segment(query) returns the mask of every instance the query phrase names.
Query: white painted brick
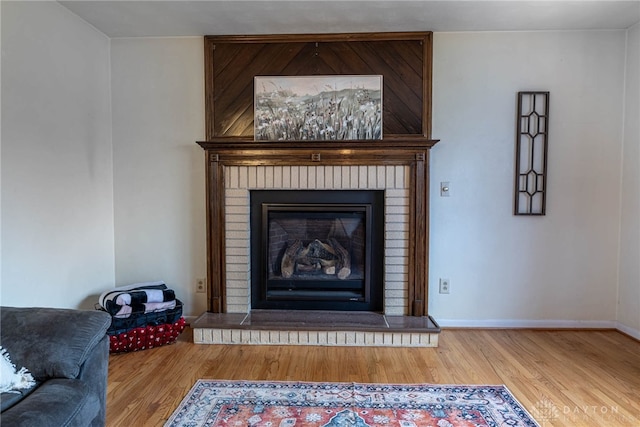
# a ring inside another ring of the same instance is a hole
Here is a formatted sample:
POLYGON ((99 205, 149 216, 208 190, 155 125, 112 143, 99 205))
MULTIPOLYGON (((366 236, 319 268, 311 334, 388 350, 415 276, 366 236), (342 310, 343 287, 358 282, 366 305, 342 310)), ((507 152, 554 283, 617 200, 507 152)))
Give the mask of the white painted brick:
POLYGON ((406 298, 408 292, 403 289, 401 290, 391 290, 387 289, 384 295, 390 299, 402 298, 406 298))
POLYGON ((244 272, 249 271, 250 267, 250 266, 245 263, 243 264, 227 264, 226 267, 226 271, 233 272, 244 272))
POLYGON ((341 179, 340 182, 339 186, 336 187, 339 189, 347 189, 351 188, 351 171, 350 173, 351 167, 349 166, 340 166, 340 171, 339 175, 341 179))
POLYGON ((374 180, 370 180, 370 184, 371 183, 375 182, 375 189, 384 189, 386 185, 386 167, 384 166, 375 166, 376 170, 374 180))
POLYGON ((348 188, 356 189, 360 188, 360 178, 359 180, 360 174, 360 168, 357 166, 350 166, 349 169, 350 169, 349 173, 350 177, 350 183, 348 188))
POLYGON ((327 344, 330 345, 336 345, 337 343, 337 332, 335 331, 328 331, 327 334, 327 344))
POLYGON ((385 193, 386 199, 395 203, 396 204, 400 201, 404 201, 404 203, 408 203, 408 198, 409 192, 408 188, 401 188, 387 187, 385 193))
POLYGON ((389 316, 398 316, 407 315, 408 312, 405 307, 397 307, 393 306, 391 307, 385 307, 385 314, 389 316))
POLYGON ((247 228, 246 224, 238 222, 226 222, 225 227, 225 233, 236 231, 245 231, 248 229, 247 228))
POLYGON ((385 216, 386 225, 388 226, 392 224, 398 224, 403 230, 408 231, 408 225, 409 219, 408 215, 400 214, 391 214, 385 216))
POLYGON ((227 280, 229 280, 233 282, 238 281, 248 281, 250 277, 248 271, 250 270, 245 270, 247 271, 237 272, 227 272, 226 276, 227 280))
POLYGON ((407 224, 402 222, 392 222, 385 225, 385 236, 389 239, 406 239, 409 235, 398 233, 399 232, 408 232, 407 224))
POLYGON ((246 246, 239 246, 229 247, 225 248, 225 252, 227 256, 233 256, 238 257, 243 256, 248 258, 248 260, 250 255, 249 253, 249 249, 248 245, 246 246))
POLYGON ((422 334, 418 333, 412 333, 411 336, 411 344, 417 346, 421 344, 420 335, 422 334))
MULTIPOLYGON (((318 166, 300 167, 296 166, 248 167, 225 167, 225 176, 237 178, 237 184, 247 188, 230 188, 226 190, 227 214, 225 218, 228 223, 226 228, 228 255, 234 259, 232 264, 238 264, 238 256, 244 262, 249 263, 248 251, 249 243, 249 195, 248 188, 268 188, 274 187, 290 189, 319 188, 352 189, 367 188, 371 189, 384 188, 387 231, 384 244, 387 267, 402 264, 401 258, 406 258, 408 253, 408 211, 409 207, 408 188, 409 167, 400 166, 318 166)), ((250 288, 248 271, 232 271, 237 268, 230 265, 227 272, 228 286, 238 290, 227 293, 233 297, 240 297, 241 287, 250 288)), ((385 272, 386 287, 393 291, 395 287, 406 287, 408 273, 394 273, 394 268, 390 268, 391 272, 385 272)), ((245 312, 249 310, 247 300, 240 304, 233 299, 229 304, 245 312)), ((385 304, 396 304, 398 298, 393 298, 389 301, 385 300, 385 304)), ((392 296, 396 297, 403 292, 392 292, 392 296)), ((407 302, 400 302, 400 306, 405 306, 407 302)))
POLYGON ((333 174, 334 168, 329 166, 322 168, 323 169, 323 173, 324 181, 323 188, 327 189, 331 189, 334 187, 333 180, 334 179, 333 174))
POLYGON ((250 209, 248 205, 240 206, 232 206, 234 205, 225 207, 225 212, 227 216, 229 215, 233 215, 237 214, 246 215, 248 216, 250 212, 250 209))
POLYGON ((397 215, 404 217, 408 219, 409 209, 408 205, 404 204, 402 204, 392 205, 394 204, 387 206, 385 212, 388 217, 392 215, 396 216, 397 215))
POLYGON ((243 297, 231 297, 227 296, 227 304, 230 305, 234 305, 238 306, 242 305, 246 305, 247 301, 247 298, 243 297))
POLYGON ((298 188, 300 188, 300 180, 299 176, 300 172, 300 167, 298 166, 291 166, 291 183, 289 188, 293 189, 298 188))
POLYGON ((211 329, 209 329, 205 331, 203 335, 204 339, 204 341, 208 343, 212 343, 216 342, 215 339, 215 333, 214 335, 215 330, 211 329))
POLYGON ((299 333, 298 331, 289 331, 288 337, 290 345, 291 344, 299 344, 300 340, 299 333))
POLYGON ((233 286, 235 287, 227 287, 227 291, 226 293, 227 297, 244 297, 244 298, 248 297, 249 291, 246 287, 247 283, 243 283, 244 287, 240 288, 233 286))
POLYGON ((265 166, 257 166, 255 167, 254 167, 256 171, 256 188, 262 189, 265 188, 265 166))
POLYGON ((385 257, 408 257, 408 248, 390 248, 385 250, 385 257))
POLYGON ((291 167, 289 166, 283 166, 282 169, 282 179, 281 188, 286 189, 291 188, 291 167))
POLYGON ((245 189, 246 187, 245 188, 237 189, 225 189, 225 198, 230 199, 246 199, 248 195, 248 191, 245 189))
POLYGON ((380 332, 376 332, 374 335, 374 341, 375 345, 380 346, 384 344, 384 334, 380 332))
POLYGON ((386 265, 385 271, 391 273, 407 273, 408 269, 407 265, 386 265))
POLYGON ((226 257, 226 263, 229 264, 242 264, 249 265, 249 256, 247 255, 232 256, 227 254, 226 257))
POLYGON ((357 167, 358 171, 358 189, 364 189, 368 188, 368 170, 367 166, 359 166, 357 167))
POLYGON ((231 247, 232 248, 248 248, 249 244, 248 240, 244 239, 239 240, 235 239, 226 239, 225 242, 227 248, 231 247))
POLYGON ((257 168, 253 167, 249 167, 248 170, 248 188, 257 188, 257 182, 258 184, 257 175, 257 168))
POLYGON ((395 175, 395 180, 394 187, 397 188, 403 188, 408 187, 407 183, 405 181, 405 167, 403 166, 396 166, 395 175))
POLYGON ((264 188, 273 188, 274 184, 274 167, 272 166, 265 166, 264 169, 264 188))
POLYGON ((406 272, 402 272, 396 273, 385 272, 385 283, 390 283, 390 284, 394 282, 400 283, 405 282, 408 280, 407 274, 406 272))
POLYGON ((327 345, 328 341, 328 337, 329 333, 328 331, 317 331, 317 344, 322 345, 327 345))
POLYGON ((309 331, 308 334, 308 342, 306 342, 310 345, 318 345, 319 341, 319 332, 317 331, 309 331))
MULTIPOLYGON (((399 230, 395 230, 391 231, 386 231, 385 234, 385 239, 390 240, 408 240, 408 232, 399 230)), ((392 224, 387 224, 390 228, 394 228, 392 224)), ((402 227, 398 227, 401 228, 402 230, 402 227)))
POLYGON ((238 188, 248 188, 249 183, 248 180, 248 168, 246 167, 234 167, 233 170, 234 168, 237 172, 236 173, 238 177, 238 188))
POLYGON ((385 188, 387 188, 387 192, 389 191, 388 190, 395 187, 395 167, 393 166, 385 166, 385 188))
POLYGON ((386 239, 385 242, 385 251, 386 249, 397 248, 408 248, 408 240, 406 239, 386 239))
POLYGON ((393 334, 391 333, 383 333, 383 341, 384 345, 388 346, 393 344, 393 334))
POLYGON ((233 187, 233 183, 230 178, 231 176, 231 168, 224 168, 224 172, 223 170, 225 183, 225 188, 236 188, 238 187, 233 187))
POLYGON ((361 346, 365 344, 365 333, 360 331, 356 331, 355 334, 355 344, 361 346))
POLYGON ((203 343, 203 337, 204 329, 202 328, 194 328, 193 331, 193 337, 194 343, 203 343))
POLYGON ((349 332, 345 332, 346 344, 349 345, 355 345, 356 343, 356 333, 352 331, 347 331, 349 332))
POLYGON ((336 334, 336 344, 339 345, 344 345, 347 343, 347 339, 346 334, 344 331, 337 331, 336 334))
POLYGON ((307 189, 309 188, 308 181, 308 167, 306 166, 300 166, 299 169, 299 185, 301 189, 307 189))
POLYGON ((307 188, 313 189, 317 188, 316 182, 317 180, 317 168, 315 167, 308 167, 307 176, 307 188))
POLYGON ((408 261, 406 258, 402 257, 394 257, 389 256, 385 257, 385 265, 407 265, 408 261))
POLYGON ((343 168, 340 166, 334 166, 333 168, 332 166, 333 176, 333 184, 332 188, 335 189, 339 189, 343 188, 343 168))
POLYGON ((429 338, 428 345, 431 347, 436 347, 438 346, 439 334, 429 334, 429 338))
POLYGON ((368 346, 374 345, 375 343, 375 333, 373 332, 365 332, 364 335, 364 344, 368 346))

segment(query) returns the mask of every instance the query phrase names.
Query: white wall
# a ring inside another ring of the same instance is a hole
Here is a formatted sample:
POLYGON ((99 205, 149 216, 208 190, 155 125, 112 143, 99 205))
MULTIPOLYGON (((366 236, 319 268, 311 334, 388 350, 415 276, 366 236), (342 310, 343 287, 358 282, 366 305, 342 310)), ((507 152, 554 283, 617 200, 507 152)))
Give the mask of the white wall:
POLYGON ((618 313, 619 328, 624 331, 640 339, 640 104, 640 22, 627 31, 627 36, 625 84, 625 105, 624 140, 622 162, 622 202, 621 223, 620 264, 620 281, 618 301, 619 306, 618 313))
POLYGON ((436 33, 434 37, 433 136, 442 140, 432 151, 431 217, 430 312, 442 325, 488 326, 615 326, 620 208, 620 173, 625 31, 592 32, 436 33), (542 217, 512 216, 516 93, 525 90, 550 90, 550 109, 547 214, 542 217), (440 277, 451 279, 451 295, 438 295, 437 284, 440 277), (451 198, 439 198, 439 181, 450 181, 451 198))
POLYGON ((114 284, 114 259, 109 57, 109 39, 82 21, 56 2, 2 2, 2 191, 2 263, 1 303, 5 305, 92 308, 98 294, 114 284))
MULTIPOLYGON (((433 136, 442 140, 432 152, 430 313, 444 325, 611 326, 617 316, 622 327, 639 330, 638 242, 628 238, 638 231, 638 198, 625 196, 638 193, 638 162, 637 99, 628 93, 637 83, 637 27, 629 32, 625 80, 625 32, 436 33, 434 37, 433 136), (548 209, 545 217, 513 217, 512 206, 516 91, 551 90, 548 209), (439 276, 451 279, 451 295, 438 295, 436 286, 439 276), (451 182, 451 198, 439 198, 437 190, 439 181, 451 182)), ((198 315, 206 310, 206 295, 193 293, 195 279, 206 275, 204 154, 194 141, 204 139, 203 54, 202 38, 108 39, 55 3, 2 2, 2 304, 17 305, 79 306, 93 304, 92 296, 110 286, 148 280, 164 279, 185 303, 185 315, 198 315), (110 88, 113 117, 112 128, 109 106, 110 88)))
POLYGON ((204 91, 203 38, 132 38, 128 39, 112 39, 112 87, 113 119, 116 281, 120 285, 152 280, 164 280, 184 304, 184 315, 198 316, 207 310, 206 294, 195 294, 195 279, 206 277, 205 162, 204 152, 194 141, 204 139, 204 91))

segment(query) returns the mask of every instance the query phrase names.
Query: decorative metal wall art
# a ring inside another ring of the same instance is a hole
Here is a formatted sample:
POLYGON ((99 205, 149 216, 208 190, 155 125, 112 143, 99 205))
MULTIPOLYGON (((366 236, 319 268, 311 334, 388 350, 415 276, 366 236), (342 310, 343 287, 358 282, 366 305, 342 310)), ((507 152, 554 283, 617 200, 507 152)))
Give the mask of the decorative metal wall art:
POLYGON ((515 171, 514 200, 514 215, 545 215, 546 208, 547 178, 548 127, 549 117, 549 92, 538 92, 518 92, 518 106, 516 128, 516 148, 515 171))

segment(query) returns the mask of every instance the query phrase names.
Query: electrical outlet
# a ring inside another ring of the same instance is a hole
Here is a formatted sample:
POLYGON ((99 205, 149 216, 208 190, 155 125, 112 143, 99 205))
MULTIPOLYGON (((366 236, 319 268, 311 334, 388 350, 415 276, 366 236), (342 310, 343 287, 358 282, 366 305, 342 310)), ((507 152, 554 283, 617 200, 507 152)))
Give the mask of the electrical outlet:
POLYGON ((196 279, 196 292, 199 293, 206 293, 206 279, 200 278, 198 279, 196 279))
POLYGON ((449 279, 443 279, 441 278, 439 282, 439 293, 442 294, 449 294, 450 292, 450 283, 449 279))

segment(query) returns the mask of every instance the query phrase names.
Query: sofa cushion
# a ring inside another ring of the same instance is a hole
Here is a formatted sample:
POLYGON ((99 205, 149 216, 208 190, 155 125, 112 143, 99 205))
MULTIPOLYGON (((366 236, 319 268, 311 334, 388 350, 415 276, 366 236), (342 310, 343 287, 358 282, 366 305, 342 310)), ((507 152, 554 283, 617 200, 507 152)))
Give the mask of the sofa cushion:
POLYGON ((41 384, 36 382, 31 388, 8 392, 4 392, 0 394, 0 412, 3 412, 11 407, 20 401, 27 396, 41 384))
POLYGON ((107 313, 95 310, 81 310, 50 308, 28 308, 0 307, 1 343, 10 352, 13 362, 18 366, 25 366, 37 380, 44 380, 48 378, 76 378, 88 354, 105 335, 111 321, 111 316, 107 313))
POLYGON ((79 380, 71 379, 52 379, 45 382, 34 390, 29 396, 2 413, 2 425, 17 427, 50 426, 63 426, 67 427, 78 426, 87 426, 100 410, 100 403, 96 396, 89 392, 86 384, 79 380))

